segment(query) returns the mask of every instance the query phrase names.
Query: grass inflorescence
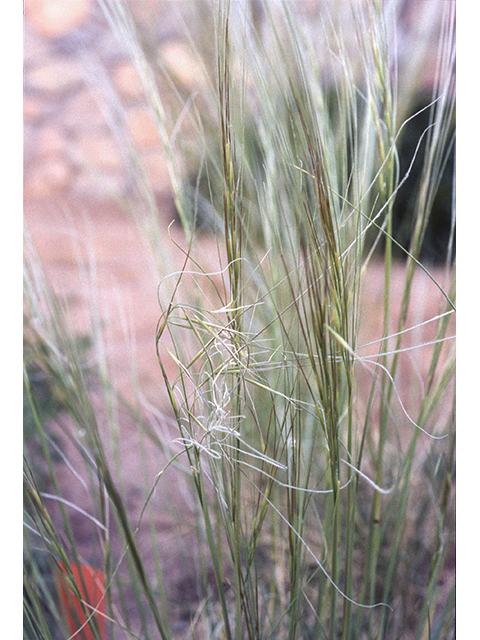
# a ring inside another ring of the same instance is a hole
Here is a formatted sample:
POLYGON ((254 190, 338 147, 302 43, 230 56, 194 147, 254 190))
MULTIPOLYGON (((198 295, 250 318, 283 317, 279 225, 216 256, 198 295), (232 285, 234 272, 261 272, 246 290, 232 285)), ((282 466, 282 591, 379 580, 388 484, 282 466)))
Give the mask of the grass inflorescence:
POLYGON ((425 58, 408 59, 408 75, 398 61, 397 4, 376 2, 323 4, 307 19, 293 2, 191 3, 186 10, 194 15, 185 39, 202 70, 195 93, 188 93, 150 53, 125 2, 102 0, 109 23, 135 64, 164 145, 183 237, 171 234, 152 211, 147 227, 159 277, 159 317, 155 343, 169 408, 152 406, 137 393, 137 406, 125 406, 107 373, 101 324, 92 324, 93 372, 86 372, 68 326, 67 312, 48 291, 37 260, 32 258, 26 273, 27 308, 37 344, 49 345, 41 363, 62 400, 63 432, 71 449, 63 455, 90 496, 87 509, 66 499, 48 443, 48 419, 39 413, 28 366, 24 383, 51 483, 48 492, 38 487, 27 456, 25 477, 26 545, 26 638, 53 638, 56 626, 66 625, 33 550, 40 547, 53 568, 81 564, 84 551, 71 524, 75 510, 91 521, 97 563, 105 573, 105 602, 96 610, 82 602, 92 637, 269 639, 454 638, 453 527, 455 432, 453 325, 454 310, 454 223, 443 266, 429 266, 422 251, 432 211, 454 143, 454 11, 449 3, 436 3, 441 9, 436 72, 427 106, 428 124, 418 137, 406 168, 397 155, 416 100, 416 78, 425 58), (139 461, 145 480, 143 496, 132 511, 120 455, 122 410, 137 424, 139 461), (179 534, 167 552, 159 528, 158 497, 169 481, 179 488, 173 511, 179 534), (414 162, 417 190, 410 212, 411 233, 408 239, 395 237, 395 199, 408 182, 414 162), (164 567, 170 554, 191 563, 188 601, 179 606, 164 567), (171 269, 158 247, 170 241, 181 258, 181 268, 171 269), (422 290, 432 297, 426 317, 422 290), (372 273, 382 275, 372 290, 372 273), (158 435, 159 419, 169 426, 158 435))

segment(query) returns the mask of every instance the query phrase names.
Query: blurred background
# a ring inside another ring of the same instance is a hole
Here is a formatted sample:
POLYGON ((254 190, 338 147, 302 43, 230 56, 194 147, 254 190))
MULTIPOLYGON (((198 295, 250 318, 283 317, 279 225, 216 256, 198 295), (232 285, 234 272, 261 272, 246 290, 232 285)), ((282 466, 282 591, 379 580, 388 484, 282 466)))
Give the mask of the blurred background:
MULTIPOLYGON (((137 391, 159 411, 166 400, 155 348, 155 333, 160 312, 157 297, 159 273, 141 227, 143 209, 154 208, 159 229, 166 239, 156 249, 170 255, 172 267, 180 268, 184 257, 174 251, 169 235, 180 245, 184 240, 173 198, 166 158, 138 74, 126 50, 107 21, 99 0, 25 0, 24 39, 24 218, 27 231, 54 291, 67 297, 71 327, 80 337, 88 331, 93 310, 107 335, 106 348, 112 380, 126 399, 134 402, 137 391), (84 280, 95 276, 95 306, 84 280), (136 389, 132 384, 132 362, 134 361, 136 389), (78 266, 87 266, 88 274, 78 266)), ((208 0, 127 0, 142 39, 142 44, 158 80, 157 89, 162 100, 178 109, 175 92, 165 78, 173 79, 181 101, 203 91, 207 78, 192 50, 192 42, 214 46, 206 17, 214 3, 208 0)), ((422 2, 399 0, 384 4, 394 10, 397 22, 398 81, 414 84, 412 104, 404 105, 404 119, 430 103, 434 86, 438 44, 441 38, 441 0, 422 2), (415 62, 420 58, 425 62, 419 67, 415 62)), ((451 215, 454 192, 454 151, 452 147, 433 209, 420 258, 433 269, 440 269, 446 258, 452 223, 451 215)), ((416 181, 422 163, 421 148, 406 184, 398 191, 394 212, 394 238, 407 248, 413 224, 411 213, 417 196, 416 181)), ((136 425, 130 414, 122 417, 125 428, 121 459, 131 484, 126 495, 132 509, 138 508, 138 447, 135 439, 136 425)), ((319 19, 319 6, 332 10, 340 21, 351 19, 348 1, 336 0, 291 0, 289 4, 301 13, 306 27, 314 36, 323 37, 319 19)), ((179 529, 168 528, 160 512, 158 526, 166 540, 169 575, 183 593, 188 590, 189 558, 181 565, 174 553, 179 529)), ((426 111, 408 123, 399 151, 400 176, 408 170, 419 139, 429 123, 426 111)), ((382 274, 373 267, 366 288, 372 336, 378 335, 383 299, 382 274)), ((421 273, 413 298, 420 300, 418 323, 438 304, 438 292, 421 273)), ((261 30, 263 12, 261 0, 232 1, 234 11, 248 10, 261 30)), ((77 531, 88 557, 91 537, 78 526, 77 531)), ((77 505, 86 499, 71 487, 68 498, 77 505)), ((201 242, 215 253, 215 241, 206 233, 201 242)), ((186 183, 199 167, 182 166, 186 183)), ((400 301, 402 285, 391 294, 400 301)), ((410 375, 404 374, 405 386, 410 385, 410 375)), ((148 462, 157 472, 157 459, 148 462)), ((66 469, 63 478, 67 487, 69 477, 66 469)), ((400 265, 401 251, 395 253, 400 265)))
MULTIPOLYGON (((35 202, 35 217, 40 216, 47 203, 60 202, 90 207, 127 197, 134 191, 135 178, 130 159, 125 156, 125 137, 139 154, 149 181, 168 219, 169 181, 157 133, 145 101, 141 84, 131 61, 106 21, 97 0, 26 0, 24 49, 25 83, 24 117, 25 121, 25 200, 28 211, 35 202)), ((197 38, 203 27, 192 7, 197 3, 186 0, 130 0, 127 4, 132 10, 153 62, 163 65, 187 92, 198 91, 202 75, 198 64, 183 36, 186 27, 197 38)), ((402 73, 410 73, 409 61, 418 55, 426 57, 420 77, 410 76, 408 81, 417 85, 417 103, 408 106, 411 113, 428 104, 432 88, 440 30, 440 0, 421 2, 397 1, 393 3, 397 16, 399 81, 403 80, 402 73)), ((424 258, 441 262, 450 226, 451 187, 453 171, 453 152, 445 173, 445 187, 440 195, 427 236, 424 258)), ((396 217, 396 236, 404 245, 407 241, 409 230, 408 210, 409 198, 414 191, 415 167, 408 187, 401 190, 397 198, 396 217)), ((418 138, 429 122, 419 116, 411 124, 400 152, 401 172, 406 171, 418 138)), ((292 0, 289 4, 299 6, 312 30, 322 33, 318 20, 318 1, 310 0, 296 3, 292 0)), ((262 18, 261 0, 243 0, 235 3, 252 11, 260 22, 262 18)), ((337 12, 349 2, 326 2, 319 4, 336 6, 337 12)), ((170 90, 165 84, 158 88, 163 96, 170 90)), ((104 207, 100 207, 103 216, 108 215, 104 207)), ((346 10, 341 19, 349 19, 346 10)))
MULTIPOLYGON (((137 212, 145 205, 145 188, 165 229, 176 216, 164 154, 138 75, 126 51, 110 27, 98 0, 26 0, 24 30, 24 213, 26 225, 54 287, 81 302, 76 274, 79 256, 73 248, 72 233, 76 238, 78 252, 86 251, 85 238, 92 240, 98 265, 98 280, 107 299, 131 299, 131 309, 142 310, 136 319, 136 340, 145 341, 145 380, 159 380, 151 339, 158 313, 155 292, 157 281, 144 277, 148 268, 135 222, 127 209, 133 206, 137 212), (139 165, 143 183, 139 184, 139 165)), ((197 42, 212 43, 201 18, 203 5, 206 13, 213 3, 184 0, 129 0, 127 4, 133 13, 151 63, 166 71, 182 89, 184 98, 203 89, 204 75, 184 35, 187 30, 197 42)), ((414 2, 398 0, 388 4, 396 11, 399 80, 416 84, 416 103, 407 106, 409 115, 430 102, 441 26, 441 0, 414 2), (413 60, 423 56, 425 63, 413 73, 413 60)), ((426 234, 421 258, 432 264, 441 264, 445 259, 451 224, 454 160, 452 149, 426 234)), ((397 194, 394 215, 394 237, 407 247, 412 227, 411 210, 416 195, 415 182, 421 163, 421 149, 407 182, 397 194)), ((309 29, 321 37, 318 7, 334 9, 343 21, 349 19, 349 2, 291 1, 290 5, 302 13, 309 29)), ((428 111, 409 122, 399 150, 401 175, 407 170, 420 135, 428 125, 428 111)), ((238 0, 233 7, 250 11, 259 25, 263 12, 261 0, 238 0)), ((159 82, 158 91, 167 102, 173 89, 165 82, 159 82)), ((116 323, 116 312, 112 311, 112 323, 116 323)))

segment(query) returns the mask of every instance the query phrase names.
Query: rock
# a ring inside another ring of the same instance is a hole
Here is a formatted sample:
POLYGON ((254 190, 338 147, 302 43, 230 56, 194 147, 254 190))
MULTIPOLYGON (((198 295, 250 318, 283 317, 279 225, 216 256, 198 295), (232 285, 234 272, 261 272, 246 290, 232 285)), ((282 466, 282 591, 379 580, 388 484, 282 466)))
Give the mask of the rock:
POLYGON ((24 171, 34 161, 38 147, 37 140, 38 142, 38 127, 34 124, 30 123, 28 120, 24 119, 23 132, 23 161, 24 171))
POLYGON ((33 89, 43 92, 60 94, 68 91, 76 87, 81 86, 84 76, 84 71, 81 65, 76 61, 71 60, 69 61, 59 59, 55 60, 50 60, 33 68, 26 74, 25 83, 26 89, 33 89))
POLYGON ((97 171, 84 171, 75 177, 73 184, 73 192, 78 196, 84 197, 95 200, 100 201, 110 198, 116 198, 124 194, 126 181, 124 174, 119 172, 107 173, 100 173, 97 171))
POLYGON ((63 153, 65 146, 64 136, 62 134, 60 128, 50 125, 41 129, 37 142, 37 154, 42 157, 53 156, 59 156, 63 153))
POLYGON ((131 135, 134 145, 142 149, 152 148, 159 145, 159 139, 156 127, 153 120, 150 110, 146 107, 137 107, 129 110, 126 115, 127 125, 131 135))
POLYGON ((93 166, 103 171, 117 171, 121 172, 123 168, 122 155, 117 145, 108 132, 108 131, 99 131, 86 133, 79 138, 76 150, 76 156, 79 164, 93 166))
POLYGON ((25 0, 25 15, 37 32, 47 37, 56 37, 61 36, 79 26, 88 16, 91 4, 91 0, 25 0))
POLYGON ((24 182, 24 198, 41 198, 52 197, 52 195, 64 192, 70 184, 72 176, 72 172, 71 168, 64 158, 57 156, 53 156, 41 163, 37 163, 31 171, 25 173, 24 182))
POLYGON ((23 113, 25 121, 36 122, 44 116, 46 110, 44 101, 36 97, 31 97, 25 96, 23 104, 23 113))
POLYGON ((169 73, 186 87, 192 90, 199 82, 204 77, 204 73, 199 62, 183 43, 171 41, 161 47, 159 53, 160 58, 169 73))
POLYGON ((167 191, 171 188, 169 175, 164 155, 159 150, 152 150, 142 156, 146 173, 150 184, 154 191, 159 192, 163 192, 167 191))
POLYGON ((134 65, 130 62, 123 61, 113 72, 113 81, 118 93, 121 98, 128 100, 135 100, 143 96, 144 92, 143 87, 134 65))

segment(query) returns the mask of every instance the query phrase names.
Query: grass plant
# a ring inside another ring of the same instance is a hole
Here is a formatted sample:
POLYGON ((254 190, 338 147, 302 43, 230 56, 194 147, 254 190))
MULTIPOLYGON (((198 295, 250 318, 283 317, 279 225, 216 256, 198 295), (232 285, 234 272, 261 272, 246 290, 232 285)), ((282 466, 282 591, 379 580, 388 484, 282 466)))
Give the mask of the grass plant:
MULTIPOLYGON (((50 294, 37 259, 26 260, 26 307, 37 341, 50 347, 40 363, 61 394, 70 454, 64 454, 89 496, 88 508, 68 502, 46 439, 48 424, 39 414, 27 366, 26 391, 48 469, 50 490, 39 489, 26 451, 25 482, 26 541, 25 638, 53 638, 55 626, 66 628, 47 582, 57 566, 83 562, 85 551, 72 526, 73 512, 91 521, 96 564, 104 571, 106 632, 84 602, 84 613, 93 638, 224 638, 228 640, 405 638, 446 640, 454 637, 454 587, 451 567, 454 556, 455 431, 453 323, 454 311, 454 256, 449 250, 443 266, 433 269, 419 260, 427 226, 454 138, 454 9, 451 3, 435 3, 441 14, 434 85, 428 106, 429 124, 419 137, 409 168, 401 174, 398 152, 423 59, 410 56, 407 76, 396 55, 399 2, 325 3, 307 18, 294 2, 245 2, 187 3, 187 13, 199 11, 185 39, 203 71, 196 94, 187 94, 158 60, 152 60, 127 5, 119 0, 103 0, 105 16, 136 65, 164 145, 184 238, 178 242, 158 220, 152 204, 147 223, 160 283, 156 346, 169 406, 169 421, 138 395, 137 407, 127 407, 109 379, 100 323, 92 324, 95 384, 88 380, 68 323, 68 311, 50 294), (166 553, 158 527, 158 495, 167 484, 181 487, 190 508, 177 512, 179 530, 191 523, 195 543, 183 551, 179 534, 175 553, 190 558, 193 585, 183 606, 187 626, 175 619, 172 585, 165 573, 166 553), (121 459, 122 410, 137 424, 139 460, 145 477, 144 494, 131 511, 121 459), (393 205, 421 148, 423 155, 418 194, 412 210, 413 231, 409 246, 400 247, 393 235, 393 205), (182 257, 183 268, 173 271, 163 263, 160 247, 168 237, 182 257), (367 298, 371 268, 381 262, 380 303, 367 298), (417 288, 423 286, 436 303, 435 313, 425 318, 417 288), (53 568, 42 571, 36 559, 40 549, 53 568), (400 265, 394 260, 394 248, 405 255, 400 265), (155 474, 146 459, 156 458, 155 474), (169 428, 158 434, 160 421, 169 428)), ((146 201, 155 202, 146 184, 139 180, 146 201)))

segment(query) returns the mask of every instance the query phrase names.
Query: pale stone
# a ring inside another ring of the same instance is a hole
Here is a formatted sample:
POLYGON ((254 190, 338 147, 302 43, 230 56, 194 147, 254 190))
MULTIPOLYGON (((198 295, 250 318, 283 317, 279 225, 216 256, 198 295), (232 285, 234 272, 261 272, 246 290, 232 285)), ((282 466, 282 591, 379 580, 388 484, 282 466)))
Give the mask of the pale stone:
POLYGON ((37 141, 37 151, 38 155, 43 157, 53 155, 61 155, 64 149, 65 145, 64 137, 58 127, 48 126, 41 129, 37 141))
POLYGON ((145 154, 144 154, 142 158, 145 170, 151 187, 156 191, 160 192, 167 191, 170 187, 170 179, 166 162, 164 155, 159 151, 151 151, 145 154))
POLYGON ((123 163, 121 153, 115 141, 106 133, 99 132, 97 133, 86 133, 79 138, 76 149, 79 162, 83 164, 88 164, 107 171, 114 170, 121 171, 123 163))
POLYGON ((31 23, 37 32, 47 37, 56 37, 64 35, 81 24, 88 16, 91 3, 91 0, 25 0, 24 4, 26 17, 31 23))
POLYGON ((129 100, 136 100, 144 94, 143 87, 134 65, 129 62, 122 62, 115 70, 113 74, 113 81, 119 95, 123 98, 129 100))
POLYGON ((25 121, 33 121, 37 120, 44 115, 45 109, 45 105, 43 101, 38 98, 30 97, 25 97, 23 104, 23 113, 25 121))
POLYGON ((34 125, 28 122, 24 122, 23 131, 23 158, 25 167, 31 163, 33 158, 36 156, 38 147, 38 128, 34 125))
POLYGON ((30 86, 37 90, 49 92, 64 92, 82 84, 84 73, 80 64, 71 60, 67 62, 60 60, 54 60, 38 66, 30 70, 26 77, 26 87, 30 86))
POLYGON ((84 171, 74 178, 73 189, 77 195, 84 197, 92 198, 96 200, 102 200, 106 198, 117 197, 123 194, 125 189, 125 179, 124 174, 120 172, 108 173, 100 173, 97 171, 84 171))
POLYGON ((151 148, 157 146, 159 143, 159 137, 150 111, 145 107, 139 107, 128 110, 126 118, 129 131, 135 146, 141 148, 151 148))
POLYGON ((64 192, 70 184, 72 173, 71 169, 67 162, 61 157, 51 157, 44 162, 36 164, 34 168, 25 174, 24 185, 24 196, 32 198, 41 198, 50 197, 55 193, 64 192))
POLYGON ((183 44, 179 42, 171 41, 162 46, 159 52, 161 60, 165 66, 168 72, 188 88, 193 89, 198 83, 204 75, 201 65, 183 44))

